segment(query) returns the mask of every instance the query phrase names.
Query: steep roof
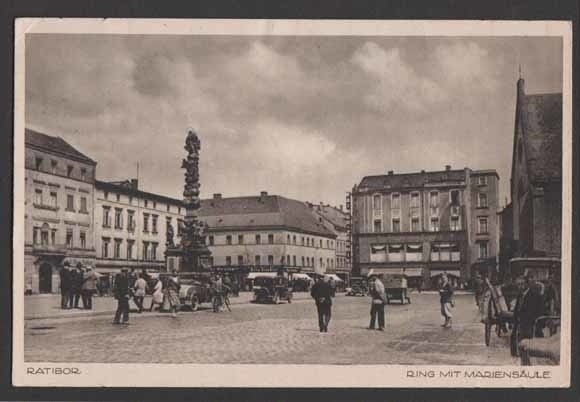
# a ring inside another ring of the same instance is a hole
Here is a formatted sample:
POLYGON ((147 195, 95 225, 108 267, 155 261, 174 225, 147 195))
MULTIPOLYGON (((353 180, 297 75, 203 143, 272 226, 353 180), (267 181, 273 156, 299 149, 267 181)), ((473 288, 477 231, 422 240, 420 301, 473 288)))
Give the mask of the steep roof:
POLYGON ((550 94, 525 95, 520 106, 520 116, 523 132, 523 137, 530 178, 534 181, 559 180, 562 176, 562 94, 558 93, 550 94))
POLYGON ((317 221, 311 211, 305 203, 276 195, 266 195, 262 196, 238 197, 211 199, 202 200, 199 212, 200 219, 207 223, 211 230, 228 229, 252 229, 282 227, 303 232, 333 237, 335 235, 317 221))
POLYGON ((430 172, 405 173, 399 174, 393 174, 373 176, 365 176, 362 180, 358 188, 379 189, 387 188, 400 189, 407 187, 414 188, 422 187, 427 183, 431 184, 449 182, 460 182, 465 180, 465 169, 459 170, 450 170, 430 172))
POLYGON ((340 229, 346 229, 347 221, 347 214, 339 209, 335 207, 328 205, 322 205, 310 204, 313 211, 322 216, 330 222, 334 226, 340 229))
POLYGON ((96 165, 96 162, 76 149, 63 139, 60 137, 51 136, 26 128, 25 131, 25 144, 37 148, 50 152, 61 155, 83 162, 94 165, 96 165))

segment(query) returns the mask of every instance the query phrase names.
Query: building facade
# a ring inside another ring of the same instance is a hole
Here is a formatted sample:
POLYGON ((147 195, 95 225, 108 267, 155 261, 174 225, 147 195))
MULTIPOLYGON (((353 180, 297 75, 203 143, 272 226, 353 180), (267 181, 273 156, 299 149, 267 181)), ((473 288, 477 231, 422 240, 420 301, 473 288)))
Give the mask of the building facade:
POLYGON ((61 138, 26 129, 25 136, 25 247, 24 263, 26 291, 34 293, 46 293, 57 292, 60 286, 59 271, 67 261, 72 267, 79 263, 86 265, 94 265, 95 255, 93 223, 93 205, 96 162, 77 150, 61 138))
POLYGON ((174 234, 174 244, 179 244, 181 223, 185 213, 185 209, 181 200, 139 190, 137 179, 118 182, 95 181, 95 210, 94 219, 96 258, 96 266, 99 272, 118 272, 122 268, 139 270, 143 269, 165 271, 165 261, 165 252, 167 240, 167 232, 170 224, 174 234))
POLYGON ((351 272, 350 258, 347 254, 349 235, 347 228, 348 222, 348 214, 341 204, 338 208, 323 203, 317 204, 313 204, 307 203, 321 223, 336 235, 335 250, 335 257, 334 264, 327 268, 327 273, 331 273, 335 274, 348 283, 351 272))
POLYGON ((200 219, 207 224, 209 228, 206 237, 206 244, 212 253, 210 264, 216 269, 240 273, 270 271, 275 271, 281 268, 295 272, 310 273, 323 273, 335 267, 335 259, 336 235, 317 219, 305 203, 262 192, 259 196, 223 198, 220 194, 214 194, 212 199, 201 200, 200 219))
POLYGON ((472 170, 468 168, 456 170, 447 165, 444 171, 397 174, 391 171, 386 175, 364 177, 351 193, 353 252, 353 275, 367 275, 371 272, 378 273, 406 273, 411 287, 428 287, 433 285, 444 271, 458 284, 468 282, 476 271, 490 266, 495 269, 499 246, 498 203, 498 186, 499 176, 495 170, 472 170))

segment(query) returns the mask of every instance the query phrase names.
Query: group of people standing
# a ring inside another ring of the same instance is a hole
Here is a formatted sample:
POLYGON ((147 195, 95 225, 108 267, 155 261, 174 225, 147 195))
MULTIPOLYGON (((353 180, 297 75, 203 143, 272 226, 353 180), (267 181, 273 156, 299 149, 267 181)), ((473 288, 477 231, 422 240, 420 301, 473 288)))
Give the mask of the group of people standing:
POLYGON ((92 267, 83 267, 80 262, 75 267, 71 267, 69 262, 65 262, 60 272, 61 307, 61 309, 65 309, 80 308, 79 303, 82 299, 82 309, 92 309, 92 298, 97 288, 98 276, 92 267))

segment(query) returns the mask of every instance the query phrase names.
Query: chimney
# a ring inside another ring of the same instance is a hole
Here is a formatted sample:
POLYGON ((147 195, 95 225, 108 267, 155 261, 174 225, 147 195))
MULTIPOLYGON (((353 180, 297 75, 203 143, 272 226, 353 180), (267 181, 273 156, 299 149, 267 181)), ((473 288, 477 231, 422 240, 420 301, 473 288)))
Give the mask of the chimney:
POLYGON ((214 200, 218 200, 222 199, 222 194, 220 193, 215 193, 214 192, 213 197, 214 200))
POLYGON ((394 174, 394 171, 390 170, 389 172, 388 170, 388 174, 389 176, 394 174))
POLYGON ((138 190, 138 179, 134 178, 130 180, 130 186, 132 190, 138 190))
POLYGON ((268 192, 264 191, 262 191, 260 192, 260 196, 259 200, 260 202, 264 202, 266 197, 268 196, 268 192))
POLYGON ((420 172, 421 174, 425 174, 425 170, 421 170, 420 172))
POLYGON ((451 169, 451 165, 446 165, 445 168, 446 171, 450 171, 451 169))
POLYGON ((339 207, 340 211, 343 211, 343 204, 340 204, 339 207))

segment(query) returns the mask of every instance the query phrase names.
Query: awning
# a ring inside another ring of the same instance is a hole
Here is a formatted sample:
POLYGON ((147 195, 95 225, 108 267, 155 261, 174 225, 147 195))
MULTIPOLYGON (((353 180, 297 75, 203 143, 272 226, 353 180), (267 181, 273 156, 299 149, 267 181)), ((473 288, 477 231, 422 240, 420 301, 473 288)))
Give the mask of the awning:
POLYGON ((293 273, 292 275, 292 279, 300 279, 309 281, 313 281, 312 277, 311 279, 307 274, 301 273, 293 273))
POLYGON ((325 274, 325 277, 329 278, 335 281, 339 281, 342 282, 343 280, 341 278, 334 274, 325 274))
POLYGON ((443 271, 431 271, 430 273, 430 277, 433 277, 444 274, 444 273, 448 275, 449 276, 453 276, 459 278, 461 277, 460 272, 459 270, 447 270, 443 271))
POLYGON ((374 253, 378 252, 382 252, 386 251, 386 245, 371 245, 371 252, 374 253))
POLYGON ((247 279, 253 280, 254 279, 257 277, 271 277, 273 278, 279 275, 275 272, 250 272, 247 277, 247 279))
POLYGON ((423 269, 421 268, 406 268, 403 270, 403 274, 408 277, 422 277, 423 275, 423 269))

